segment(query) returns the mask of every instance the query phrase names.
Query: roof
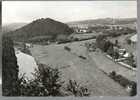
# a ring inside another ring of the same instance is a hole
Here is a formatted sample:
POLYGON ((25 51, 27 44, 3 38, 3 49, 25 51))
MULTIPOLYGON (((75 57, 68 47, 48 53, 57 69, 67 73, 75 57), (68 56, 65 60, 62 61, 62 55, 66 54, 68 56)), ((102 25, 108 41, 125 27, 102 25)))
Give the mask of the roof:
POLYGON ((137 34, 134 35, 129 39, 133 42, 137 42, 137 34))

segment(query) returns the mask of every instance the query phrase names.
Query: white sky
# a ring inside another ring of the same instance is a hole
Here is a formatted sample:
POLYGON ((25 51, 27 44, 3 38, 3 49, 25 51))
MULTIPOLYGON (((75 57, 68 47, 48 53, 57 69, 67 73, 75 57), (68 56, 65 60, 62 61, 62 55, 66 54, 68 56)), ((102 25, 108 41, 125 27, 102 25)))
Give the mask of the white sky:
POLYGON ((137 5, 136 1, 3 1, 2 4, 2 20, 3 24, 7 23, 26 22, 30 22, 36 19, 41 18, 46 18, 48 17, 59 21, 66 22, 80 20, 92 19, 101 18, 108 18, 106 17, 113 18, 126 18, 137 17, 137 5))

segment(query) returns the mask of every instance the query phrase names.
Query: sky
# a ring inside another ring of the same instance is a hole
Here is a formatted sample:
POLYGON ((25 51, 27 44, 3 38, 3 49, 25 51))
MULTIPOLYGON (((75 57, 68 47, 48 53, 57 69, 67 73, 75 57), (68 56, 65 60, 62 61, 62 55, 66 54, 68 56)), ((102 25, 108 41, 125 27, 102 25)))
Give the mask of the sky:
POLYGON ((2 4, 2 22, 3 24, 12 23, 26 22, 30 22, 37 19, 42 18, 51 18, 62 22, 66 22, 84 20, 90 19, 107 18, 130 18, 137 17, 137 5, 136 1, 3 1, 2 4))

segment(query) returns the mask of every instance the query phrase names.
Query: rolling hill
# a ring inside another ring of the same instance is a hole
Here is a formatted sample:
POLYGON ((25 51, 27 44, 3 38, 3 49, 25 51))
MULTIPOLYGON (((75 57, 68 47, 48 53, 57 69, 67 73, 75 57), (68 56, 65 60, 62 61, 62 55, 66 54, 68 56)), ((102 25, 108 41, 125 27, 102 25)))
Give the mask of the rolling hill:
POLYGON ((2 26, 2 32, 5 33, 16 30, 17 29, 22 27, 28 23, 12 23, 10 24, 6 24, 2 26))
POLYGON ((131 24, 135 23, 137 19, 135 18, 122 18, 118 19, 108 18, 105 18, 101 19, 90 19, 90 20, 76 21, 66 23, 70 26, 77 25, 88 25, 86 26, 91 25, 97 25, 95 24, 108 25, 117 24, 121 25, 126 24, 131 24))
POLYGON ((29 41, 33 39, 31 38, 36 38, 36 40, 41 37, 44 37, 45 35, 46 39, 55 39, 58 37, 56 36, 63 35, 70 35, 73 31, 68 25, 54 20, 49 18, 40 18, 42 19, 38 19, 18 29, 7 33, 6 35, 10 36, 13 39, 17 41, 29 41))

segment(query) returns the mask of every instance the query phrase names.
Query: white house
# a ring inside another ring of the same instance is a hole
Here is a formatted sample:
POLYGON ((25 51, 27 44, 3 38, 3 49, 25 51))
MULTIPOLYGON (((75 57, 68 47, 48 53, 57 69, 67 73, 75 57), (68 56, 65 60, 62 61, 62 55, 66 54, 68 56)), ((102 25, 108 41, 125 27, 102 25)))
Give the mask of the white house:
POLYGON ((130 38, 131 42, 136 43, 137 41, 137 34, 136 34, 131 37, 130 38))
POLYGON ((131 45, 135 48, 136 48, 136 44, 138 40, 137 37, 138 39, 137 34, 136 34, 132 36, 131 36, 129 40, 131 41, 131 45))

